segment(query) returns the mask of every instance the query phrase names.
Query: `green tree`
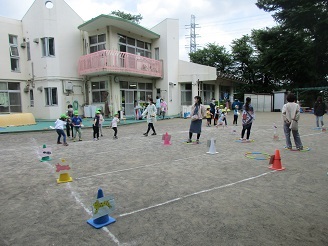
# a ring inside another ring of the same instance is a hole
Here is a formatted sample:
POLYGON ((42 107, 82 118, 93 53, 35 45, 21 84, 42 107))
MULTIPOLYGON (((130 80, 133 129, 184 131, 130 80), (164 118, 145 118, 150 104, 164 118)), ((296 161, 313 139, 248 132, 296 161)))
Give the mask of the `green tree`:
POLYGON ((308 75, 311 77, 310 84, 311 86, 322 85, 323 81, 327 86, 328 68, 328 1, 326 0, 267 0, 258 0, 256 5, 261 9, 268 12, 272 12, 274 18, 280 26, 280 34, 287 36, 286 39, 290 39, 292 33, 294 37, 292 44, 297 46, 297 42, 304 38, 302 44, 306 43, 306 47, 302 52, 306 54, 306 58, 312 62, 312 66, 309 67, 311 71, 308 75))
POLYGON ((121 18, 128 20, 137 24, 141 23, 139 22, 144 18, 140 15, 142 14, 135 15, 129 14, 131 13, 126 13, 122 11, 118 10, 114 11, 112 11, 111 14, 114 15, 115 15, 121 18))
POLYGON ((226 49, 224 46, 220 46, 214 43, 209 43, 207 44, 206 44, 205 48, 197 50, 196 52, 190 53, 189 52, 190 61, 199 64, 215 67, 217 71, 224 72, 229 72, 231 71, 232 63, 233 63, 231 55, 226 49))

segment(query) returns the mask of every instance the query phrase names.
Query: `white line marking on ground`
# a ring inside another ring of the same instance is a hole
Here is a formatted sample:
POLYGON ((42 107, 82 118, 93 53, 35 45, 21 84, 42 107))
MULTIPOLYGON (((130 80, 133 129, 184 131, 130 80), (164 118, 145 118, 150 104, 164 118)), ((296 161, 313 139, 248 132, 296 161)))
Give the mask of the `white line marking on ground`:
MULTIPOLYGON (((67 183, 67 186, 75 200, 91 217, 92 215, 91 209, 90 211, 79 198, 76 192, 74 192, 70 184, 71 183, 67 183)), ((114 242, 118 245, 120 245, 120 243, 118 239, 109 231, 107 227, 102 227, 102 230, 106 232, 109 235, 113 242, 114 242)), ((35 149, 36 155, 37 155, 40 160, 41 158, 41 156, 39 154, 39 149, 38 144, 35 138, 32 138, 32 140, 36 146, 32 147, 35 149)), ((45 163, 53 169, 55 167, 48 162, 46 161, 42 163, 45 163)))
POLYGON ((235 185, 241 183, 255 179, 277 171, 274 170, 269 172, 263 173, 259 175, 248 178, 235 182, 223 185, 209 189, 204 190, 189 194, 184 196, 169 200, 165 202, 154 205, 144 208, 130 212, 121 214, 117 217, 123 217, 137 213, 145 211, 150 209, 155 208, 172 203, 183 199, 197 195, 204 193, 210 192, 211 191, 220 189, 235 185))
MULTIPOLYGON (((67 186, 68 188, 71 192, 71 194, 79 205, 91 216, 92 216, 92 211, 86 207, 82 201, 81 201, 76 192, 74 192, 70 184, 71 183, 67 183, 67 186)), ((109 235, 113 242, 114 242, 118 245, 120 245, 120 244, 119 240, 115 237, 115 235, 111 233, 107 227, 102 227, 102 230, 106 232, 109 235)))
POLYGON ((173 162, 190 159, 193 158, 203 156, 207 154, 202 154, 200 155, 189 157, 173 160, 168 161, 164 161, 152 164, 139 166, 131 168, 124 169, 107 172, 96 174, 93 175, 76 178, 74 179, 78 180, 90 178, 104 175, 109 174, 121 172, 133 170, 143 168, 155 166, 159 165, 164 163, 173 162))

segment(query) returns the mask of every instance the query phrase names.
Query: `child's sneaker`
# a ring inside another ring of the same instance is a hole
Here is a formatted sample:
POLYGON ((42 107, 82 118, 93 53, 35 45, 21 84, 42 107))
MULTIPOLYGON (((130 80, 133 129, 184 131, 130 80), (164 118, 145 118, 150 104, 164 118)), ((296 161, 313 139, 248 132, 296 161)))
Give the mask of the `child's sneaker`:
POLYGON ((79 139, 79 141, 82 141, 82 139, 79 139))
POLYGON ((57 144, 62 144, 62 142, 57 142, 57 144))
POLYGON ((150 134, 153 135, 157 135, 155 131, 154 133, 150 134))
POLYGON ((303 150, 303 146, 299 147, 297 147, 298 152, 299 151, 303 150))
POLYGON ((97 138, 94 138, 93 141, 97 141, 97 138))
POLYGON ((192 141, 193 140, 189 139, 185 142, 188 143, 192 143, 192 141))
POLYGON ((196 141, 196 144, 199 144, 200 143, 198 138, 196 141))
POLYGON ((113 139, 118 139, 118 137, 116 136, 114 136, 113 139))
POLYGON ((73 138, 73 142, 76 142, 76 140, 77 139, 73 138))
POLYGON ((250 139, 246 139, 246 142, 251 142, 250 139))
POLYGON ((148 133, 146 133, 142 134, 146 137, 148 136, 148 133))
POLYGON ((68 146, 68 144, 67 143, 63 143, 64 146, 68 146))

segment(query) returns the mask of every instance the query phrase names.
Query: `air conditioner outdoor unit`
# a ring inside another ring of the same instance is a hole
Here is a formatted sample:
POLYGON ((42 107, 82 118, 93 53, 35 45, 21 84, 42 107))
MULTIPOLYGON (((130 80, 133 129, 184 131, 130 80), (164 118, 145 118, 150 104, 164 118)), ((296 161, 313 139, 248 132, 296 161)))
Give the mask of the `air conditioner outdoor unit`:
POLYGON ((34 37, 33 42, 38 44, 39 42, 39 38, 35 38, 34 37))
POLYGON ((25 93, 29 92, 29 87, 27 85, 25 88, 24 86, 24 91, 25 93))
POLYGON ((73 83, 70 81, 65 81, 65 90, 68 91, 73 91, 73 83))
POLYGON ((19 45, 23 48, 26 48, 26 42, 24 42, 19 45))

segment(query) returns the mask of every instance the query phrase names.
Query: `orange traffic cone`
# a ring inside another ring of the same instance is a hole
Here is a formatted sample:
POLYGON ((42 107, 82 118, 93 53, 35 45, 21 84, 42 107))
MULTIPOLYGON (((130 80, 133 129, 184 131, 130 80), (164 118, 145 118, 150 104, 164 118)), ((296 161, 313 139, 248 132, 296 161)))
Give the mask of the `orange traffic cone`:
POLYGON ((282 166, 280 154, 280 151, 279 150, 275 150, 275 155, 270 159, 270 163, 272 163, 269 168, 273 170, 281 171, 286 169, 283 167, 282 166))

